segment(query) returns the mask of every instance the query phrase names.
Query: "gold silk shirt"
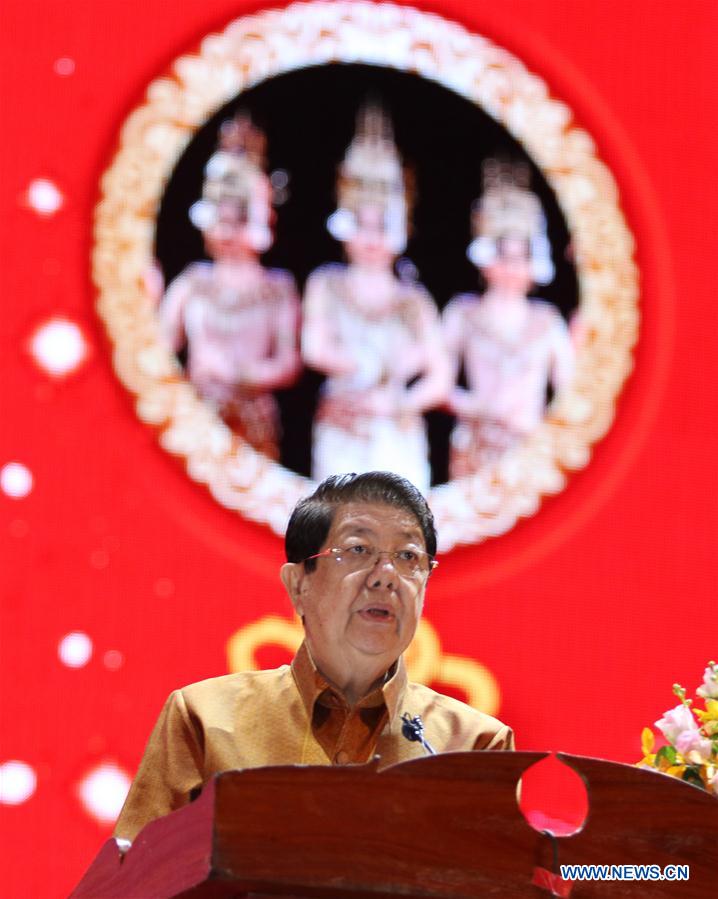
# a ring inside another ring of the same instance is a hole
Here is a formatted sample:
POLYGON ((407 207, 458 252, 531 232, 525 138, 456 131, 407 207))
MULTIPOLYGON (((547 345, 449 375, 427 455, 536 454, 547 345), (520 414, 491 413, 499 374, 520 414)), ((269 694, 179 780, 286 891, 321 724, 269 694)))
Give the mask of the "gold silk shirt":
POLYGON ((232 674, 202 681, 171 693, 150 737, 138 771, 116 825, 115 835, 132 841, 145 824, 189 803, 189 794, 221 771, 274 765, 319 765, 364 763, 377 754, 380 769, 426 754, 420 743, 408 741, 401 733, 401 715, 421 716, 427 741, 439 752, 515 748, 511 729, 496 719, 419 684, 409 683, 401 657, 383 685, 351 708, 314 666, 306 645, 302 644, 291 664, 276 669, 232 674))

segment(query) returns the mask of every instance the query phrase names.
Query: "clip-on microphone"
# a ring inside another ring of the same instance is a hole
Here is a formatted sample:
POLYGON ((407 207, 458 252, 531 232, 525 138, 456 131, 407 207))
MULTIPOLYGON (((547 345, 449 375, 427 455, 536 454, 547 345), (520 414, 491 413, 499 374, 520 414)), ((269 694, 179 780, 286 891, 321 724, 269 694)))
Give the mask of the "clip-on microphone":
POLYGON ((434 749, 424 737, 424 727, 420 716, 410 717, 407 711, 402 716, 402 735, 408 740, 412 742, 420 742, 429 755, 434 755, 437 753, 434 749))

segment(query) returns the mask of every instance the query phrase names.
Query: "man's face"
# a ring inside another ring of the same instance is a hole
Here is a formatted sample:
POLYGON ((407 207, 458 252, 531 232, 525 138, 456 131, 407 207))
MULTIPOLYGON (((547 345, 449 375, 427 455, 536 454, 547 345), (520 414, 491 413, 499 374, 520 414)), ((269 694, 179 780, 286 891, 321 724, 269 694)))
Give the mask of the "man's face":
MULTIPOLYGON (((422 610, 427 578, 423 573, 409 577, 399 575, 390 556, 382 554, 371 567, 357 570, 331 556, 317 558, 314 572, 304 573, 302 565, 293 566, 295 577, 291 588, 285 579, 297 612, 303 618, 308 645, 316 664, 328 677, 334 670, 346 670, 346 666, 375 664, 386 671, 408 646, 414 635, 422 610)), ((406 549, 426 550, 421 527, 412 513, 381 503, 349 503, 337 508, 330 530, 321 549, 350 547, 359 544, 369 545, 381 550, 394 551, 406 549)))

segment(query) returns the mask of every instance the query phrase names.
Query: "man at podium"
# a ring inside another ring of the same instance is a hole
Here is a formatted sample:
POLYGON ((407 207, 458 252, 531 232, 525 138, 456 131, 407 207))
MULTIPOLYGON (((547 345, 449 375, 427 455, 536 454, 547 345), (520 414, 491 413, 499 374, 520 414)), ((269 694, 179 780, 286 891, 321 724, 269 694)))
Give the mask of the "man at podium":
POLYGON ((380 768, 406 761, 432 750, 439 752, 513 748, 513 731, 498 720, 424 686, 408 682, 402 655, 412 640, 421 615, 427 583, 434 568, 437 538, 432 514, 422 494, 404 478, 386 471, 329 476, 312 495, 300 501, 291 515, 285 539, 287 561, 279 573, 304 628, 305 638, 291 664, 273 670, 236 673, 210 679, 173 691, 162 710, 116 826, 115 835, 131 841, 147 822, 186 805, 208 780, 221 771, 273 765, 339 765, 364 763, 378 755, 380 768))

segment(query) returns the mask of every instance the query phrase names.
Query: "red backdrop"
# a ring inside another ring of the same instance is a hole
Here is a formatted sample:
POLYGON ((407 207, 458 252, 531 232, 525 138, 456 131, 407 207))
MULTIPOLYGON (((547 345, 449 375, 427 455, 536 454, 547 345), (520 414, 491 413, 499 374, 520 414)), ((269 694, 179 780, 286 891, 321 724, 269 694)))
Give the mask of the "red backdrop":
MULTIPOLYGON (((2 247, 2 367, 3 406, 0 466, 18 460, 33 473, 34 489, 21 499, 2 494, 2 743, 0 761, 20 760, 35 770, 37 787, 25 802, 3 806, 4 896, 64 896, 109 832, 79 803, 76 786, 94 767, 109 762, 132 775, 163 698, 175 686, 226 671, 226 642, 235 628, 269 613, 290 614, 275 572, 283 558, 278 537, 222 509, 161 450, 113 373, 106 338, 96 317, 89 268, 92 217, 101 173, 111 158, 119 127, 150 81, 209 32, 255 6, 227 0, 129 0, 118 5, 87 0, 16 0, 5 4, 2 37, 4 111, 2 247), (92 352, 82 368, 63 380, 52 379, 35 365, 26 347, 33 328, 57 314, 81 325, 92 352), (64 193, 65 205, 53 216, 40 216, 22 200, 29 183, 47 177, 64 193), (70 668, 58 659, 58 642, 71 630, 89 635, 94 649, 86 665, 70 668), (72 74, 56 73, 61 57, 75 61, 72 74)), ((711 0, 677 4, 534 0, 479 5, 460 0, 418 5, 453 18, 510 50, 541 76, 591 132, 618 181, 623 209, 638 242, 642 321, 635 370, 624 389, 613 428, 565 491, 504 537, 447 554, 430 588, 427 613, 447 652, 477 658, 493 672, 504 694, 499 716, 515 727, 521 748, 548 748, 633 762, 639 755, 639 730, 672 704, 671 683, 698 684, 705 663, 718 655, 716 632, 715 350, 716 80, 711 74, 718 10, 711 0)))

